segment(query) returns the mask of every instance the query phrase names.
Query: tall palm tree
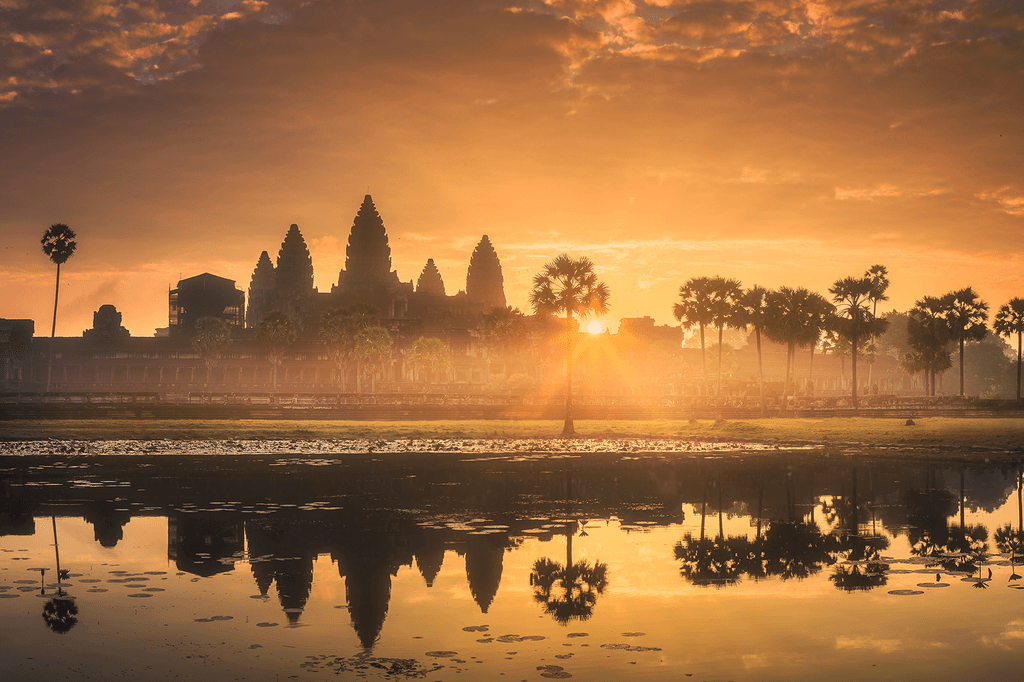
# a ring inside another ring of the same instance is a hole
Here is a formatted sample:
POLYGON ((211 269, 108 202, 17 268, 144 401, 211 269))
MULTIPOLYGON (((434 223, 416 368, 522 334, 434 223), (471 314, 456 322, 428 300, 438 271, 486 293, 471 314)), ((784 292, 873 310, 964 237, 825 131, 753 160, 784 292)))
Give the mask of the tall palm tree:
POLYGON ((762 287, 755 285, 741 295, 739 303, 741 316, 739 322, 754 329, 758 363, 760 417, 765 417, 764 389, 761 336, 765 330, 768 321, 767 314, 767 300, 770 292, 762 287))
POLYGON ((766 317, 766 336, 773 341, 787 344, 787 359, 783 398, 779 414, 785 414, 788 401, 790 387, 791 365, 795 362, 795 346, 801 346, 816 342, 820 334, 816 311, 829 304, 821 295, 802 288, 795 289, 785 286, 768 294, 766 317))
POLYGON ((964 376, 964 348, 966 340, 981 340, 987 334, 988 304, 980 299, 978 294, 969 287, 944 295, 941 300, 945 308, 945 315, 952 337, 958 342, 959 350, 959 372, 960 386, 959 393, 961 397, 965 395, 964 376))
POLYGON ((842 321, 841 326, 852 345, 851 359, 852 371, 852 403, 855 410, 858 406, 858 392, 857 369, 858 341, 884 332, 888 325, 887 321, 876 319, 869 306, 875 287, 870 277, 857 278, 847 277, 836 281, 829 290, 833 297, 833 302, 837 304, 837 315, 842 321))
POLYGON ((945 306, 941 298, 926 296, 916 302, 913 308, 909 311, 907 328, 909 345, 914 350, 900 361, 909 372, 920 371, 925 372, 926 394, 935 396, 936 373, 943 372, 952 366, 952 358, 947 346, 951 339, 951 333, 945 315, 945 306))
POLYGON ((710 307, 712 323, 718 330, 718 363, 716 395, 721 394, 723 331, 726 326, 738 328, 742 326, 739 308, 739 301, 743 293, 740 281, 717 276, 711 279, 711 296, 710 307))
POLYGON ((542 271, 534 276, 532 289, 529 295, 529 300, 536 313, 565 314, 566 342, 566 382, 567 392, 563 436, 575 435, 572 411, 572 324, 574 314, 581 321, 592 315, 598 315, 607 311, 610 293, 606 284, 598 280, 592 262, 586 257, 574 259, 563 253, 545 265, 542 271))
POLYGON ((340 375, 342 392, 346 392, 346 376, 349 363, 355 354, 355 339, 358 332, 376 324, 375 310, 364 304, 351 307, 336 308, 328 311, 321 316, 318 334, 327 351, 327 355, 335 364, 335 381, 340 375))
POLYGON ((256 327, 256 337, 258 341, 267 347, 268 359, 272 365, 272 381, 273 391, 277 392, 277 382, 278 366, 282 363, 286 349, 295 339, 297 335, 297 330, 294 324, 287 315, 276 311, 267 315, 256 327))
POLYGON ((702 355, 701 372, 706 388, 706 357, 705 328, 713 323, 714 317, 712 310, 713 295, 712 290, 712 279, 708 277, 696 277, 689 280, 679 288, 680 302, 674 304, 672 312, 683 328, 689 330, 695 326, 699 328, 702 355))
MULTIPOLYGON (((880 301, 885 301, 889 300, 886 292, 890 284, 887 269, 884 265, 877 264, 870 267, 865 273, 865 277, 869 278, 872 282, 872 290, 868 296, 872 304, 872 315, 877 318, 877 306, 880 301)), ((874 362, 873 357, 869 365, 868 386, 873 386, 873 368, 874 362)))
POLYGON ((75 232, 68 226, 62 223, 55 223, 46 230, 41 240, 42 250, 57 267, 56 274, 55 299, 50 346, 48 356, 48 362, 46 392, 50 391, 52 372, 53 340, 55 336, 55 331, 59 288, 60 268, 75 252, 77 245, 75 232))
POLYGON ((231 331, 228 323, 218 317, 207 316, 196 319, 195 334, 192 339, 192 347, 199 355, 206 367, 206 383, 210 384, 212 371, 224 351, 231 343, 231 331))
MULTIPOLYGON (((389 364, 393 342, 387 328, 377 325, 361 329, 355 336, 355 355, 357 359, 357 379, 361 381, 362 371, 369 371, 371 384, 371 393, 376 390, 376 376, 383 375, 389 364)), ((361 383, 356 388, 361 392, 361 383)))
MULTIPOLYGON (((500 359, 503 367, 502 376, 507 379, 510 361, 520 352, 529 332, 527 319, 519 309, 510 306, 493 308, 489 313, 484 316, 483 325, 483 331, 484 341, 489 351, 493 351, 500 359)), ((488 360, 488 374, 490 363, 488 360)))
POLYGON ((993 329, 998 335, 1010 338, 1013 334, 1017 334, 1018 347, 1016 397, 1019 401, 1021 397, 1021 388, 1022 374, 1021 370, 1022 354, 1022 335, 1024 335, 1024 298, 1015 298, 1000 307, 994 320, 993 329))

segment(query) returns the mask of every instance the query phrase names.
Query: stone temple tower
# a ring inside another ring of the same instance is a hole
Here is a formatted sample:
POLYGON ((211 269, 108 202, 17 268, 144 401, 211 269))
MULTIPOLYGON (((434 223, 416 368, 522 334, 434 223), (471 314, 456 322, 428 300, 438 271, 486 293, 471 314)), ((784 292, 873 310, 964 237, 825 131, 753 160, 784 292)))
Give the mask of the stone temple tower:
POLYGON ((274 295, 276 308, 294 318, 310 306, 314 292, 313 281, 313 264, 308 248, 296 224, 292 224, 282 244, 277 261, 274 295))
POLYGON ((246 310, 246 327, 253 328, 273 309, 274 301, 275 277, 275 269, 267 251, 263 251, 254 270, 248 292, 248 304, 246 310))
POLYGON ((507 304, 503 288, 503 277, 499 259, 487 235, 483 235, 472 255, 468 270, 466 292, 471 302, 481 310, 485 312, 497 307, 505 308, 507 304))
POLYGON ((391 252, 384 224, 374 205, 371 196, 367 194, 354 220, 347 246, 345 268, 339 276, 339 287, 352 291, 370 288, 397 280, 397 275, 391 275, 391 252))
POLYGON ((419 293, 423 293, 436 296, 445 296, 445 289, 442 277, 432 258, 427 260, 427 262, 417 282, 416 291, 419 293))

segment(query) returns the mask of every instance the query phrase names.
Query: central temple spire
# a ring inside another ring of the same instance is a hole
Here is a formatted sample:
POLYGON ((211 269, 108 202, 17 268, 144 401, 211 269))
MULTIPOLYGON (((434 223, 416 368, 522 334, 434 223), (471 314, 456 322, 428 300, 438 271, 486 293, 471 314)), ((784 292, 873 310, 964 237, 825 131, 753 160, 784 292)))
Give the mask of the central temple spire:
POLYGON ((374 205, 371 196, 367 194, 354 220, 347 246, 345 267, 347 283, 357 286, 388 281, 391 270, 391 251, 383 222, 374 205))

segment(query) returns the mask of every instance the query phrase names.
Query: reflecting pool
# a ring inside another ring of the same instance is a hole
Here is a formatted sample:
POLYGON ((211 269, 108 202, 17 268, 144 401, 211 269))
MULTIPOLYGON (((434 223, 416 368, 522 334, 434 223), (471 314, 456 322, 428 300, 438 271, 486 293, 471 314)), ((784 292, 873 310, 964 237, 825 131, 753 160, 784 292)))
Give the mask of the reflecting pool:
POLYGON ((183 680, 461 679, 712 680, 1011 679, 1024 661, 1024 577, 1020 465, 1015 462, 977 464, 867 452, 700 450, 680 453, 633 446, 588 453, 510 448, 506 451, 324 451, 315 453, 222 444, 199 450, 164 442, 90 454, 60 443, 29 451, 0 450, 0 652, 4 680, 110 679, 183 680))

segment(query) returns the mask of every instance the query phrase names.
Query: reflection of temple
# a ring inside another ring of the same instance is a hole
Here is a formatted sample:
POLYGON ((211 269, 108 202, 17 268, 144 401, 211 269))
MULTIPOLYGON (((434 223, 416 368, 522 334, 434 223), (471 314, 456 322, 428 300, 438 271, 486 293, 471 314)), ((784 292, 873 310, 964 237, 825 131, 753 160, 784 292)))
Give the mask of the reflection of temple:
POLYGON ((280 604, 291 624, 297 623, 312 589, 313 575, 313 563, 317 553, 305 539, 302 528, 296 524, 269 519, 258 519, 245 521, 245 530, 252 572, 261 595, 266 596, 275 582, 280 604))
POLYGON ((244 549, 244 538, 243 524, 238 518, 222 513, 193 512, 168 515, 168 558, 174 560, 178 570, 202 577, 208 577, 234 569, 234 559, 242 558, 244 549))
POLYGON ((113 503, 98 503, 85 513, 84 520, 94 525, 94 538, 103 548, 114 548, 124 535, 124 526, 131 520, 131 513, 126 509, 118 510, 113 503))
POLYGON ((413 558, 401 538, 390 534, 361 533, 337 538, 338 547, 331 553, 332 560, 337 562, 339 574, 345 581, 347 603, 353 627, 362 645, 368 648, 376 643, 387 615, 391 596, 391 580, 403 565, 410 566, 413 558))
POLYGON ((468 536, 466 541, 465 556, 467 579, 472 596, 480 608, 482 613, 486 614, 497 593, 500 584, 503 566, 503 556, 509 540, 505 533, 468 536))

